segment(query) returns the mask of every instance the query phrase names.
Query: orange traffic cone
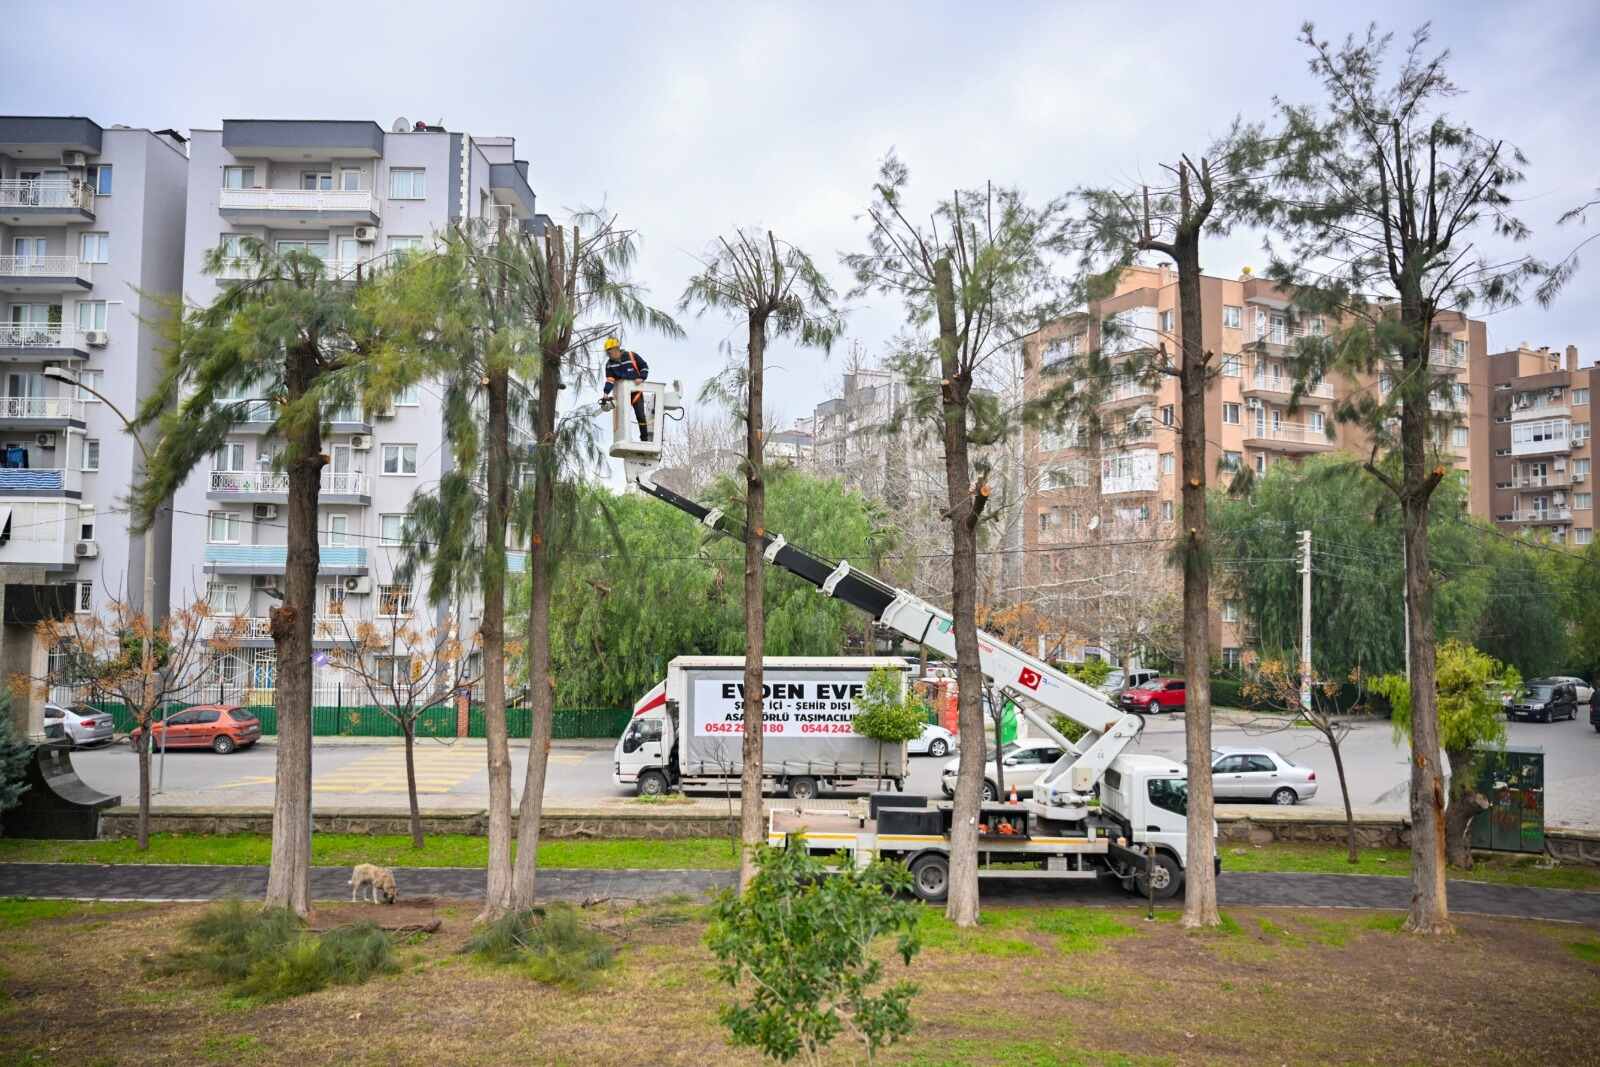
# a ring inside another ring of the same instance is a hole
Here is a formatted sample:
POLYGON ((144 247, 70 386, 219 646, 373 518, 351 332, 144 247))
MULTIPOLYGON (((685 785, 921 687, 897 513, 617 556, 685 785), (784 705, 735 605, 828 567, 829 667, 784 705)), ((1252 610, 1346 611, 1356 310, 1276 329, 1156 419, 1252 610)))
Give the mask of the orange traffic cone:
POLYGON ((1020 803, 1015 784, 1013 783, 1010 788, 1008 802, 1012 804, 1020 803))

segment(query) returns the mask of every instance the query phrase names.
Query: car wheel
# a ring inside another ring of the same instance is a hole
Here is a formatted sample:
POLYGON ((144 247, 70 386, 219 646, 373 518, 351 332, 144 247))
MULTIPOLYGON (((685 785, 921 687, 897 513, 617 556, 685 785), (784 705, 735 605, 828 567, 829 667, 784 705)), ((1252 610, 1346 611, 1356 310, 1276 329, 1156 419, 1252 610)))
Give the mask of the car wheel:
POLYGON ((807 800, 814 799, 817 795, 817 783, 815 779, 807 776, 797 776, 789 779, 788 786, 788 797, 797 800, 807 800))
POLYGON ((982 785, 981 798, 983 802, 994 802, 998 797, 998 789, 995 783, 986 779, 982 785))
POLYGON ((913 893, 924 902, 935 903, 944 901, 948 892, 949 874, 949 861, 943 854, 930 853, 918 858, 911 866, 910 870, 913 880, 913 893))
POLYGON ((932 741, 929 746, 928 751, 930 755, 936 758, 948 756, 949 748, 948 742, 941 738, 937 738, 932 741))
POLYGON ((1165 854, 1157 853, 1154 859, 1154 865, 1151 871, 1138 873, 1134 879, 1135 888, 1140 896, 1147 897, 1152 895, 1157 899, 1169 899, 1177 893, 1182 884, 1182 873, 1176 862, 1165 854))
POLYGON ((1296 804, 1298 798, 1296 792, 1292 789, 1287 787, 1283 787, 1274 792, 1272 799, 1275 804, 1283 806, 1288 806, 1296 804))
POLYGON ((220 755, 225 755, 233 752, 237 746, 233 740, 228 736, 224 734, 219 734, 213 740, 211 746, 214 752, 220 755))
POLYGON ((640 774, 636 783, 636 796, 657 796, 665 794, 669 788, 665 775, 657 771, 647 771, 640 774))

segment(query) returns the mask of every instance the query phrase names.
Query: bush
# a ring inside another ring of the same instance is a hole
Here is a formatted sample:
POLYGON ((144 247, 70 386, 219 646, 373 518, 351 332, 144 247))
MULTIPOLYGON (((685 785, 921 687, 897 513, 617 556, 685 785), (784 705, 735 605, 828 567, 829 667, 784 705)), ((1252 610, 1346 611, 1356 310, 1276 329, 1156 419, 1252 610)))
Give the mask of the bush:
POLYGON ((12 720, 10 695, 0 686, 0 812, 16 805, 26 788, 25 783, 28 763, 32 756, 33 746, 24 737, 18 736, 12 720))
POLYGON ((466 944, 465 950, 488 962, 500 965, 523 965, 534 979, 547 984, 584 988, 591 984, 599 973, 610 966, 615 956, 614 948, 603 935, 583 925, 577 910, 569 905, 555 905, 510 913, 482 927, 466 944))

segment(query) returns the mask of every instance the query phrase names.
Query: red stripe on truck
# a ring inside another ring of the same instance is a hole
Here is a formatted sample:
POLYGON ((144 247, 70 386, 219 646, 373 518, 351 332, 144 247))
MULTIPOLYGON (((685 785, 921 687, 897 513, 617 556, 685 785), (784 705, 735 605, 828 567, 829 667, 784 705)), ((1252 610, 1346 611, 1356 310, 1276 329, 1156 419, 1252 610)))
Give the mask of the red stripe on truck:
POLYGON ((634 712, 634 717, 643 714, 663 705, 666 701, 666 695, 664 690, 636 708, 634 712))

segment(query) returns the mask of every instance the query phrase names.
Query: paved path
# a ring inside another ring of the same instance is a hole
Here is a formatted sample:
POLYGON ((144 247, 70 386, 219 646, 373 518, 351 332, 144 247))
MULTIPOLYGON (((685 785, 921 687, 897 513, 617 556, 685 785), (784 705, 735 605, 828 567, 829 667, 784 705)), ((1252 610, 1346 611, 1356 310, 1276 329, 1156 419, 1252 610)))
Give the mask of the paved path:
MULTIPOLYGON (((41 864, 5 863, 0 864, 0 897, 15 896, 96 899, 204 900, 230 897, 255 898, 264 894, 268 868, 259 866, 41 864)), ((1233 906, 1282 906, 1405 909, 1409 904, 1410 882, 1402 877, 1323 874, 1224 872, 1218 884, 1219 902, 1233 906)), ((546 869, 539 873, 540 897, 574 901, 601 897, 647 899, 677 894, 702 895, 735 883, 732 871, 546 869)), ((1600 925, 1600 893, 1451 881, 1450 905, 1456 912, 1558 920, 1600 925)), ((403 896, 474 899, 484 894, 484 871, 476 868, 400 868, 395 874, 403 896)), ((1078 885, 1044 894, 1036 881, 985 881, 984 891, 992 900, 1016 902, 1046 900, 1056 903, 1130 903, 1133 899, 1110 884, 1078 885)), ((313 869, 313 898, 335 900, 348 896, 349 868, 318 867, 313 869)))

